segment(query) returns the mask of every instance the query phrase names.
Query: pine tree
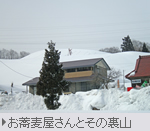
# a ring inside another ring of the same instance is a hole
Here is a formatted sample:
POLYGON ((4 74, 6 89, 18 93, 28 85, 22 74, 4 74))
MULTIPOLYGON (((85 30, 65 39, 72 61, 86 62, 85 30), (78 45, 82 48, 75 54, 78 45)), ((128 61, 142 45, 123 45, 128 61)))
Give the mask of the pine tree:
POLYGON ((42 65, 42 69, 40 71, 40 75, 39 82, 37 84, 37 95, 42 95, 44 98, 45 103, 48 109, 56 109, 61 105, 58 101, 60 96, 62 92, 62 90, 64 90, 69 87, 69 82, 68 82, 64 80, 63 81, 64 71, 62 68, 62 64, 59 63, 60 55, 61 52, 58 52, 58 50, 55 50, 55 43, 51 42, 52 43, 48 42, 48 46, 49 50, 45 49, 45 55, 44 60, 42 65))
POLYGON ((145 42, 143 45, 142 52, 149 52, 148 47, 147 49, 145 42))
POLYGON ((123 38, 122 41, 123 39, 123 44, 121 45, 122 51, 122 52, 127 51, 135 51, 131 40, 129 36, 128 34, 128 36, 123 38))

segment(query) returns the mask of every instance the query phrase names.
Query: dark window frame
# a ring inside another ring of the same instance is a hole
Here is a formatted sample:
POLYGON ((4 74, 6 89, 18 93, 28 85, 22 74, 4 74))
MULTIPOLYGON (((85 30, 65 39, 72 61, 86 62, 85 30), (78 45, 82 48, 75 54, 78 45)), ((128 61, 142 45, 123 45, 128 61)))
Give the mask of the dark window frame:
POLYGON ((91 67, 79 67, 81 68, 77 68, 78 73, 80 71, 91 71, 91 67))
POLYGON ((70 68, 72 69, 66 69, 67 74, 68 73, 72 72, 76 72, 76 69, 74 68, 70 68))

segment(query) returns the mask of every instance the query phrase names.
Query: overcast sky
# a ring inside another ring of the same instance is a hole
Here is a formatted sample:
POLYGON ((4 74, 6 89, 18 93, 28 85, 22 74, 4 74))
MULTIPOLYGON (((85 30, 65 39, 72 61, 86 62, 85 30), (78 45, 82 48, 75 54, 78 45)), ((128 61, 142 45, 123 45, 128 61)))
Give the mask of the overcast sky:
POLYGON ((56 43, 56 49, 70 48, 75 49, 89 49, 98 50, 102 48, 110 47, 115 46, 120 48, 122 42, 122 38, 128 35, 131 37, 129 38, 145 42, 150 42, 150 0, 0 0, 0 49, 12 49, 18 51, 22 51, 33 52, 47 48, 47 42, 51 40, 56 43))

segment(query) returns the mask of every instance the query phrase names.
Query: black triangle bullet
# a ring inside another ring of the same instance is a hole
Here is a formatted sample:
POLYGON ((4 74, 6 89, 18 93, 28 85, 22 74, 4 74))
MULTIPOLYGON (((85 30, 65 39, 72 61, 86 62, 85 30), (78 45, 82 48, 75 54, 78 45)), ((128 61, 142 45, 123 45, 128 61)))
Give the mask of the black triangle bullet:
POLYGON ((6 122, 2 117, 2 127, 6 122))

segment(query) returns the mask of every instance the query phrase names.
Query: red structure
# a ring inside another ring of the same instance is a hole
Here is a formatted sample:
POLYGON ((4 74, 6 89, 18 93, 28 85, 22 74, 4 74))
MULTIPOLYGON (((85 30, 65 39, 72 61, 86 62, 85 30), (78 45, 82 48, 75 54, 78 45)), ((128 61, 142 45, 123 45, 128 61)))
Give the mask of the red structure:
POLYGON ((127 91, 129 92, 133 87, 127 87, 127 91))
POLYGON ((139 56, 139 57, 136 62, 135 69, 125 76, 126 78, 131 80, 132 86, 132 87, 136 87, 136 85, 137 85, 141 86, 144 81, 147 81, 149 85, 150 81, 150 55, 146 55, 148 56, 139 56))

